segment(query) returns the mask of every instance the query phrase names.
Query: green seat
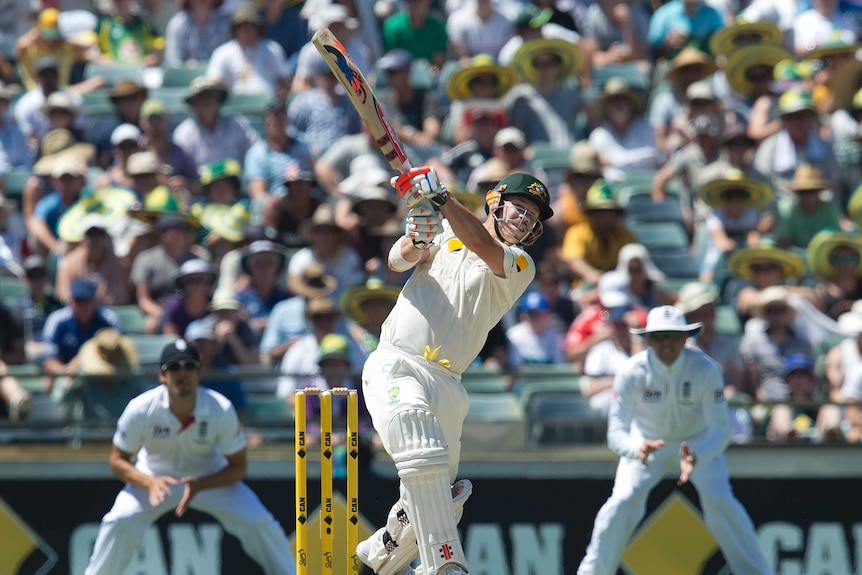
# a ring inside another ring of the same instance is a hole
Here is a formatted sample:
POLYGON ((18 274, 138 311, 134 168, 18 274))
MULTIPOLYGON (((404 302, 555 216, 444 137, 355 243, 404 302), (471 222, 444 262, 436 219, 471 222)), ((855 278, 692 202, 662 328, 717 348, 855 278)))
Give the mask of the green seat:
POLYGON ((480 393, 470 394, 470 403, 469 410, 464 422, 463 437, 463 450, 468 451, 505 451, 525 448, 527 424, 524 412, 516 396, 508 392, 500 393, 480 393))
POLYGON ((131 333, 127 335, 135 345, 138 352, 141 367, 158 367, 162 349, 168 344, 176 340, 178 336, 171 334, 165 335, 137 334, 131 333))
POLYGON ((190 66, 165 66, 163 69, 163 74, 162 87, 174 87, 187 88, 195 78, 205 75, 207 68, 207 63, 190 66))
POLYGON ((22 196, 27 182, 31 175, 30 170, 14 169, 7 172, 0 174, 0 178, 3 182, 3 187, 7 198, 20 200, 22 196))
POLYGON ((83 108, 87 116, 103 114, 111 114, 115 113, 115 109, 110 99, 111 89, 99 89, 81 94, 83 108))
POLYGON ((127 334, 146 334, 145 326, 146 320, 145 315, 138 305, 126 305, 124 306, 112 306, 110 309, 118 315, 123 332, 127 334))
POLYGON ((259 395, 251 394, 246 396, 247 408, 248 413, 247 418, 249 422, 293 422, 293 411, 291 406, 283 399, 269 395, 259 395))
POLYGON ((191 114, 192 108, 184 101, 188 91, 184 88, 167 86, 160 87, 149 91, 149 98, 160 100, 165 106, 167 114, 171 116, 186 114, 191 114))
POLYGON ((0 277, 0 301, 11 301, 24 296, 28 293, 28 288, 26 283, 21 279, 13 277, 0 277))
POLYGON ((625 225, 637 237, 638 241, 649 250, 689 250, 689 240, 684 226, 678 222, 646 222, 626 219, 625 225))
POLYGON ((742 334, 742 325, 737 311, 734 307, 725 305, 716 306, 715 313, 715 332, 732 335, 738 335, 742 334))
POLYGON ((91 62, 87 64, 84 74, 86 80, 98 76, 103 78, 106 86, 113 86, 122 79, 131 79, 140 85, 144 85, 143 68, 138 65, 125 65, 113 63, 107 64, 91 62))
POLYGON ((466 371, 462 377, 462 384, 469 393, 504 393, 509 391, 511 377, 497 369, 489 369, 473 368, 466 371))
POLYGON ((231 93, 228 97, 223 108, 225 112, 229 112, 242 114, 251 113, 263 114, 263 113, 272 99, 272 95, 268 94, 243 94, 231 93))

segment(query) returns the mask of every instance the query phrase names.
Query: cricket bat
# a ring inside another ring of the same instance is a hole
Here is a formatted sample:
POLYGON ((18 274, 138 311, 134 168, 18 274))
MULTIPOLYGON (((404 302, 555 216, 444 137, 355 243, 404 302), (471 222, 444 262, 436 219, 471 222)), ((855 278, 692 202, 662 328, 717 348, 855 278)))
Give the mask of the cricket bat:
MULTIPOLYGON (((348 97, 364 123, 375 140, 377 146, 392 168, 403 173, 408 172, 412 167, 397 136, 388 121, 364 75, 357 67, 346 49, 326 26, 314 33, 311 41, 324 59, 335 77, 343 87, 348 97)), ((426 200, 419 205, 433 212, 434 206, 426 200)))

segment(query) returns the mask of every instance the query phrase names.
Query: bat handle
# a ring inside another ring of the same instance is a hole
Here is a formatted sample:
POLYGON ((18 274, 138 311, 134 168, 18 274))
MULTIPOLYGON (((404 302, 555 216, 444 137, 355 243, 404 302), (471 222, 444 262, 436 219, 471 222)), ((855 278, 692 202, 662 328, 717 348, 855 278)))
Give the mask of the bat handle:
MULTIPOLYGON (((424 200, 417 205, 426 210, 430 211, 439 212, 439 208, 432 203, 428 200, 424 200)), ((405 158, 404 162, 402 164, 398 170, 402 173, 408 173, 413 167, 409 159, 405 158)))

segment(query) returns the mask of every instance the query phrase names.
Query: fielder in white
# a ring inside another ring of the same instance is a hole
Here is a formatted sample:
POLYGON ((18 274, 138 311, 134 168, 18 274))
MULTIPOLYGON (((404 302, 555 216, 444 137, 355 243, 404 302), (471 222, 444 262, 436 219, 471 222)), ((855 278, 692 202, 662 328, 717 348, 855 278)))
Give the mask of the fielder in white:
POLYGON ((365 400, 375 428, 399 471, 401 497, 390 511, 386 526, 358 545, 357 555, 379 575, 408 575, 414 573, 410 565, 418 552, 422 564, 415 572, 424 574, 457 575, 467 573, 467 563, 457 531, 457 521, 472 487, 468 480, 455 482, 460 455, 460 440, 469 400, 460 375, 473 362, 487 338, 487 334, 523 293, 535 276, 535 264, 520 246, 532 243, 542 233, 542 221, 552 216, 548 191, 540 181, 526 174, 510 174, 485 196, 489 215, 484 224, 445 191, 432 168, 422 167, 392 180, 409 209, 405 234, 391 249, 388 260, 390 269, 404 271, 415 268, 383 326, 379 346, 369 357, 362 372, 365 400), (437 209, 420 208, 430 200, 437 209))
POLYGON ((189 507, 205 512, 219 520, 227 531, 237 537, 248 555, 258 562, 268 575, 294 575, 295 565, 289 542, 282 529, 248 486, 242 482, 247 470, 246 437, 231 402, 216 392, 200 387, 200 354, 192 344, 179 339, 164 348, 161 352, 159 378, 162 384, 132 399, 119 419, 110 458, 111 470, 126 485, 118 495, 111 510, 104 516, 85 575, 118 575, 123 573, 137 550, 148 526, 171 509, 181 518, 189 507), (137 453, 137 463, 131 463, 137 453))
POLYGON ((732 493, 724 454, 730 435, 728 411, 723 392, 724 383, 720 368, 705 354, 684 347, 686 339, 697 334, 702 324, 687 324, 682 311, 672 306, 660 306, 649 311, 646 328, 630 330, 633 334, 644 335, 649 347, 631 358, 615 377, 609 417, 608 446, 621 456, 611 496, 597 514, 590 543, 577 575, 615 575, 630 537, 644 515, 648 494, 665 476, 676 468, 680 470, 678 485, 691 480, 698 492, 705 522, 716 539, 733 573, 740 575, 767 575, 771 572, 759 545, 753 525, 744 508, 732 493))

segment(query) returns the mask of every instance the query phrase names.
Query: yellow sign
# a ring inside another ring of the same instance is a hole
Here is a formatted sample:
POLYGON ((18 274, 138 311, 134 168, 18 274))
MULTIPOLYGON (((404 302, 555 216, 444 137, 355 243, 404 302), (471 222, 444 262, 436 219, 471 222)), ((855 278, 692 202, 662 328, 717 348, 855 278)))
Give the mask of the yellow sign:
POLYGON ((662 504, 644 523, 627 548, 623 556, 623 566, 626 572, 632 575, 692 575, 701 574, 707 562, 718 550, 718 545, 702 518, 700 513, 680 492, 674 492, 662 504))
POLYGON ((48 573, 57 563, 57 554, 0 498, 0 575, 17 575, 21 573, 31 573, 39 575, 48 573))

